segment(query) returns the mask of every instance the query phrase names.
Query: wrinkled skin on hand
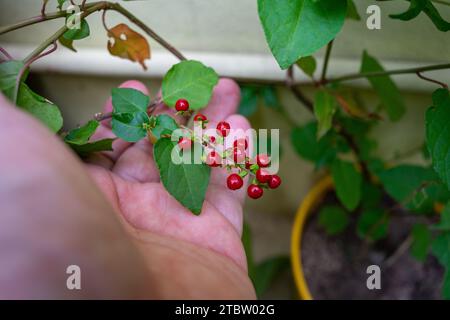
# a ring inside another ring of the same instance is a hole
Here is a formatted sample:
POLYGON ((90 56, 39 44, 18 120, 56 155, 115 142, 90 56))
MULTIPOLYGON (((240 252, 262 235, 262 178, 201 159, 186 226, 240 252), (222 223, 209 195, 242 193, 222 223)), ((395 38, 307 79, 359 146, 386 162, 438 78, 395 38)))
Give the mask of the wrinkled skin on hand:
MULTIPOLYGON (((242 207, 246 190, 231 191, 226 188, 226 171, 213 168, 210 184, 201 215, 193 215, 166 192, 159 180, 159 175, 152 157, 152 146, 146 138, 133 145, 119 139, 113 142, 114 151, 93 155, 84 164, 55 136, 35 120, 11 105, 0 96, 0 117, 7 119, 0 129, 0 143, 2 150, 0 163, 0 298, 199 298, 212 299, 216 298, 245 299, 255 297, 254 290, 247 275, 245 254, 240 239, 242 228, 242 207), (72 264, 79 265, 82 271, 82 290, 67 290, 65 269, 72 264)), ((239 88, 232 80, 222 79, 216 87, 210 104, 202 111, 211 122, 211 126, 222 120, 228 121, 232 128, 248 129, 249 125, 246 119, 235 114, 239 103, 239 88)), ((113 136, 108 122, 103 122, 94 135, 94 140, 113 136)), ((129 80, 120 86, 134 88, 148 94, 144 84, 129 80)), ((157 106, 156 113, 169 113, 180 121, 166 106, 157 106)), ((111 99, 106 102, 105 110, 111 111, 111 99)))

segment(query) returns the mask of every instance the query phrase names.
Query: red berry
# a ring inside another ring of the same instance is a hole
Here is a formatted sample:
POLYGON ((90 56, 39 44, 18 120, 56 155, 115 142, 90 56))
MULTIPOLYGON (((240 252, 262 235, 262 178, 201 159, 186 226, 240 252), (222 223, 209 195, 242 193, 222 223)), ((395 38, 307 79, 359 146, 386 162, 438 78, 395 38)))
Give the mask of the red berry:
POLYGON ((243 181, 242 177, 235 173, 234 173, 227 177, 227 185, 229 189, 234 190, 240 189, 243 185, 243 181))
POLYGON ((183 99, 180 99, 176 101, 175 107, 176 111, 187 111, 189 108, 189 104, 187 100, 183 99))
POLYGON ((274 189, 280 186, 281 182, 281 178, 277 175, 272 175, 269 181, 268 182, 269 187, 272 189, 274 189))
POLYGON ((199 113, 195 115, 194 120, 195 121, 205 121, 207 120, 206 116, 200 113, 199 113))
POLYGON ((216 128, 219 135, 223 136, 221 137, 225 137, 229 134, 230 128, 230 124, 228 122, 222 121, 218 123, 216 128))
POLYGON ((255 184, 250 184, 247 190, 247 192, 248 196, 253 199, 257 199, 261 197, 263 194, 263 189, 259 186, 255 184))
POLYGON ((214 143, 216 141, 216 137, 214 136, 210 136, 209 139, 211 143, 214 143))
POLYGON ((268 155, 264 154, 260 154, 256 156, 257 163, 259 166, 260 167, 265 167, 269 166, 270 162, 270 157, 268 155))
POLYGON ((244 162, 245 161, 245 157, 246 155, 244 149, 240 148, 234 148, 233 151, 233 157, 234 163, 239 164, 244 162))
POLYGON ((235 140, 233 144, 234 148, 240 148, 246 150, 248 148, 248 144, 247 139, 243 138, 242 138, 235 140))
POLYGON ((221 165, 221 159, 219 155, 216 151, 211 151, 207 156, 205 161, 207 165, 208 165, 212 167, 217 167, 221 165))
POLYGON ((190 149, 192 144, 192 140, 186 137, 180 137, 179 142, 178 140, 178 145, 180 149, 185 150, 190 149))
POLYGON ((259 182, 264 183, 269 182, 270 178, 271 180, 271 176, 270 173, 265 169, 261 168, 256 171, 256 178, 259 182))

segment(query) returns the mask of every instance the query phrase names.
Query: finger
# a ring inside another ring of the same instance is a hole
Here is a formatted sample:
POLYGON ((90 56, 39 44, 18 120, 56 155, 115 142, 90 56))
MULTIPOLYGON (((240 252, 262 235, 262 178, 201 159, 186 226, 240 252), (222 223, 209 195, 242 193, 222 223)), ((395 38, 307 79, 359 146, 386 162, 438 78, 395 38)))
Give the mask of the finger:
MULTIPOLYGON (((244 186, 238 190, 229 190, 227 187, 227 178, 229 174, 226 169, 212 169, 211 174, 210 186, 207 193, 206 198, 226 217, 240 234, 242 230, 242 221, 243 217, 242 212, 242 207, 246 196, 246 192, 248 181, 248 177, 244 178, 244 186)), ((246 138, 249 142, 249 151, 252 147, 251 137, 245 137, 244 133, 251 127, 248 121, 245 117, 238 115, 231 115, 224 120, 230 123, 231 130, 238 130, 238 134, 233 135, 239 138, 246 138)))
POLYGON ((211 100, 206 108, 202 112, 208 119, 208 120, 216 123, 223 120, 227 117, 237 112, 240 100, 240 89, 237 83, 231 79, 226 78, 222 78, 214 88, 213 93, 211 100))
MULTIPOLYGON (((168 107, 164 102, 160 102, 155 108, 155 109, 152 114, 154 115, 165 114, 166 114, 170 116, 175 119, 175 121, 179 124, 186 124, 187 120, 184 116, 176 114, 176 110, 173 108, 168 107)), ((161 97, 161 90, 158 91, 157 98, 160 99, 161 97)))
MULTIPOLYGON (((95 154, 89 157, 86 162, 104 167, 108 169, 112 168, 114 164, 120 156, 132 143, 125 141, 121 139, 115 139, 112 145, 114 151, 107 151, 95 154)), ((100 121, 100 125, 94 134, 91 138, 92 142, 93 141, 110 138, 116 138, 116 135, 112 132, 111 127, 111 120, 100 121)), ((138 81, 134 80, 130 80, 121 84, 118 88, 132 88, 138 90, 147 95, 149 94, 148 90, 144 84, 138 81)), ((112 112, 113 108, 112 103, 112 99, 113 98, 109 97, 105 104, 103 111, 105 113, 112 112)))

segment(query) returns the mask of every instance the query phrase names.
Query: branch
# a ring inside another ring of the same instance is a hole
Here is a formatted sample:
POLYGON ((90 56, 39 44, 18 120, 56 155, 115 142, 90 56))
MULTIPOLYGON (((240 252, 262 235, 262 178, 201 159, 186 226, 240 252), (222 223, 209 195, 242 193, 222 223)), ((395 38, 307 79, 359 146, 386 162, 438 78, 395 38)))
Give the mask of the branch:
POLYGON ((444 88, 448 89, 448 85, 446 83, 442 82, 439 81, 425 76, 420 73, 421 72, 416 72, 417 76, 422 79, 439 85, 443 87, 444 88))
POLYGON ((330 57, 332 48, 333 46, 334 40, 333 40, 328 43, 324 60, 320 82, 323 83, 327 82, 326 81, 326 75, 328 67, 330 57))
MULTIPOLYGON (((371 179, 370 172, 367 165, 360 157, 360 149, 352 135, 348 132, 341 126, 334 121, 333 126, 336 130, 346 141, 349 146, 352 150, 356 157, 364 177, 369 180, 371 179)), ((312 113, 314 113, 314 106, 312 101, 307 98, 299 88, 294 86, 293 69, 294 67, 290 66, 287 71, 286 84, 290 89, 298 100, 312 113)))
POLYGON ((130 12, 119 4, 117 3, 111 3, 107 2, 107 9, 111 9, 120 13, 126 17, 132 22, 139 27, 146 33, 170 52, 176 56, 180 60, 186 60, 186 57, 183 55, 175 48, 145 24, 130 12))
POLYGON ((412 68, 402 69, 398 69, 383 71, 372 72, 362 73, 354 73, 342 76, 329 79, 325 80, 325 84, 329 83, 333 83, 352 80, 369 77, 377 77, 389 75, 408 74, 413 74, 413 73, 445 69, 450 69, 450 64, 440 64, 438 65, 434 65, 412 68))

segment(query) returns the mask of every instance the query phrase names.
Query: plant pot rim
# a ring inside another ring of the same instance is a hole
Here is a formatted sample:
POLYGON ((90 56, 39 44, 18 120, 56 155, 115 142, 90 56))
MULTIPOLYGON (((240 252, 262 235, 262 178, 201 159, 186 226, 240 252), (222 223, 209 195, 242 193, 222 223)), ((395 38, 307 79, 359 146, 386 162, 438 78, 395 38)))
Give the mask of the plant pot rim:
POLYGON ((332 177, 328 175, 317 182, 314 185, 301 203, 296 213, 291 235, 291 264, 296 288, 300 299, 307 300, 312 300, 313 298, 310 292, 304 275, 301 257, 301 242, 303 235, 304 227, 308 216, 320 203, 322 199, 328 191, 334 188, 332 177))

